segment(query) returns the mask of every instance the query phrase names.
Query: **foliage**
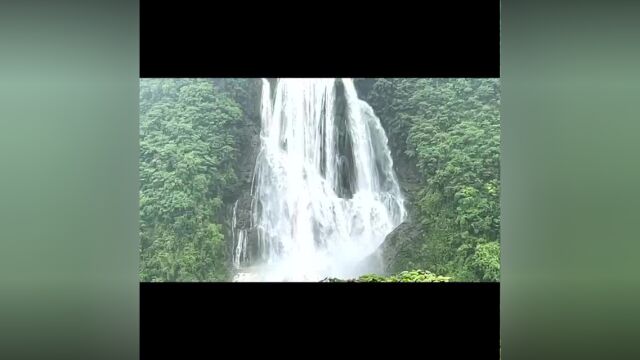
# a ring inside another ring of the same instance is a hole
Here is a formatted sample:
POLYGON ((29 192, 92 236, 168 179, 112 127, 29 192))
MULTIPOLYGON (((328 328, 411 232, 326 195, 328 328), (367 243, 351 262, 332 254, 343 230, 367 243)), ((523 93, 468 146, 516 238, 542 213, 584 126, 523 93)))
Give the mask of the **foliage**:
POLYGON ((141 255, 140 276, 142 281, 194 281, 226 279, 228 258, 222 228, 217 220, 223 204, 222 195, 235 187, 237 178, 234 166, 237 153, 236 137, 233 132, 234 125, 241 121, 243 113, 238 104, 227 94, 218 90, 210 80, 170 79, 141 79, 140 84, 140 180, 141 255))
POLYGON ((413 270, 411 271, 404 271, 392 276, 386 276, 371 274, 363 275, 356 279, 346 280, 342 280, 334 278, 325 279, 323 282, 448 282, 452 279, 449 277, 439 276, 424 270, 413 270))
POLYGON ((481 276, 483 280, 498 281, 500 273, 500 248, 498 242, 488 242, 490 243, 477 244, 475 252, 471 260, 471 267, 477 276, 481 276))
POLYGON ((388 134, 395 161, 406 159, 405 163, 415 163, 420 173, 422 186, 415 192, 416 221, 421 226, 423 236, 396 260, 400 263, 450 275, 462 280, 479 281, 497 281, 499 277, 499 233, 500 223, 499 200, 500 178, 499 155, 500 146, 499 83, 497 79, 376 79, 367 99, 380 118, 388 134))
POLYGON ((376 275, 366 275, 362 276, 357 280, 360 282, 449 282, 451 278, 449 277, 439 276, 432 273, 428 271, 422 270, 415 270, 411 271, 403 271, 396 275, 387 277, 376 275))

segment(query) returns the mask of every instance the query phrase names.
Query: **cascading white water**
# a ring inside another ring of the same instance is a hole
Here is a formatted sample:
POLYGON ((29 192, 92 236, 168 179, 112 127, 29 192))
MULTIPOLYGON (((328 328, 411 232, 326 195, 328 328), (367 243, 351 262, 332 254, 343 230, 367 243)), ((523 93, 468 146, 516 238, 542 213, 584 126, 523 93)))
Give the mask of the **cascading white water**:
POLYGON ((235 201, 233 209, 232 224, 231 228, 234 241, 235 245, 233 252, 233 264, 235 269, 239 269, 242 262, 247 260, 246 231, 245 229, 237 229, 237 216, 236 216, 238 201, 235 201))
MULTIPOLYGON (((246 262, 248 245, 246 230, 234 230, 234 264, 239 270, 234 281, 317 281, 327 277, 351 277, 359 275, 357 265, 381 244, 387 234, 403 221, 405 214, 402 197, 395 174, 385 132, 370 106, 358 98, 352 79, 279 79, 272 97, 270 82, 263 78, 261 117, 261 149, 257 160, 252 193, 253 226, 257 228, 257 258, 250 264, 246 262)), ((234 229, 237 203, 234 207, 234 229)))

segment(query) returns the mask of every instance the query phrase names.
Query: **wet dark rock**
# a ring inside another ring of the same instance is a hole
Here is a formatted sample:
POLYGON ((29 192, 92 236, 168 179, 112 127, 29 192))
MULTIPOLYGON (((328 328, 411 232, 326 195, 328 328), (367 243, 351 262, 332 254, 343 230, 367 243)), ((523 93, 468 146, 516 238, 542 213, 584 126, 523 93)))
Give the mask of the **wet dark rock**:
MULTIPOLYGON (((233 219, 233 210, 237 200, 236 213, 236 224, 238 230, 246 230, 250 234, 252 208, 251 188, 257 156, 260 150, 260 114, 261 92, 262 83, 260 79, 249 79, 245 86, 247 97, 239 100, 244 116, 242 122, 237 125, 237 147, 239 151, 237 158, 236 172, 238 179, 236 186, 224 198, 226 210, 224 219, 222 223, 226 224, 225 235, 228 248, 231 254, 234 240, 231 226, 233 219)), ((255 240, 250 242, 257 243, 255 240)))

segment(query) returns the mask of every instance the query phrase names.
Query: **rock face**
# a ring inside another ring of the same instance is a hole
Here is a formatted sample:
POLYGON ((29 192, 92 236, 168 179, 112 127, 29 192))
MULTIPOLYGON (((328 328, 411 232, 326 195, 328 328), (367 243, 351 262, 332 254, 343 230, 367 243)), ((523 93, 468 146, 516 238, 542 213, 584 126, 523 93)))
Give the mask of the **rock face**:
POLYGON ((384 242, 379 246, 377 250, 362 261, 359 265, 362 273, 367 273, 383 275, 390 275, 413 268, 413 265, 409 259, 411 259, 416 246, 419 246, 424 240, 424 235, 423 231, 419 225, 415 223, 410 216, 406 221, 402 223, 386 236, 384 242))
POLYGON ((413 248, 423 240, 423 234, 421 228, 412 222, 407 221, 401 224, 388 235, 383 243, 378 249, 383 267, 384 274, 391 274, 410 269, 413 265, 405 260, 412 257, 413 248))
POLYGON ((386 236, 385 240, 378 249, 379 256, 383 265, 383 273, 388 275, 396 273, 400 271, 411 270, 414 266, 408 261, 412 256, 413 249, 421 244, 425 241, 425 235, 421 227, 416 221, 417 215, 416 203, 417 199, 417 193, 422 185, 422 180, 417 170, 415 161, 403 155, 399 155, 394 160, 394 167, 405 201, 405 208, 407 212, 407 219, 390 233, 386 236))
POLYGON ((413 218, 416 214, 415 206, 417 193, 422 185, 422 178, 418 172, 415 160, 409 158, 404 155, 400 155, 393 159, 394 161, 394 169, 405 200, 405 206, 409 218, 413 218))
MULTIPOLYGON (((238 178, 238 183, 234 190, 225 196, 225 203, 226 209, 222 223, 226 224, 225 233, 225 239, 227 239, 228 258, 232 257, 234 242, 232 224, 235 210, 236 229, 246 231, 246 235, 250 244, 256 244, 255 239, 257 235, 255 229, 251 229, 252 205, 251 190, 253 175, 257 157, 260 150, 260 116, 261 88, 262 84, 260 79, 249 79, 243 84, 246 95, 238 100, 242 108, 244 115, 243 121, 238 125, 237 130, 238 147, 239 151, 236 171, 238 178)), ((219 85, 225 86, 223 78, 219 85)), ((254 252, 250 248, 249 257, 254 252)))

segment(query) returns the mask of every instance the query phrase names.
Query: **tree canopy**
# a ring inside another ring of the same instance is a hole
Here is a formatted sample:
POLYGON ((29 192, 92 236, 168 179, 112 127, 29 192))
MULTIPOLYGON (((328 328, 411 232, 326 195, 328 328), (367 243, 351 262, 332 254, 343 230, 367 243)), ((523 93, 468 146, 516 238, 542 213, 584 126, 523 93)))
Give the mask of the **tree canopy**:
POLYGON ((500 191, 500 119, 499 114, 500 96, 498 79, 376 79, 366 97, 377 112, 388 134, 395 160, 404 157, 419 170, 421 186, 415 194, 416 220, 423 229, 423 241, 414 242, 404 258, 399 259, 397 269, 420 268, 451 275, 460 280, 482 280, 495 281, 499 280, 500 226, 499 195, 500 191))
POLYGON ((223 202, 222 195, 236 185, 237 179, 234 163, 237 156, 237 146, 234 126, 242 120, 243 112, 240 106, 228 93, 217 88, 212 80, 196 79, 142 79, 140 85, 140 171, 141 265, 140 276, 142 281, 187 281, 226 280, 228 276, 228 252, 220 221, 220 213, 223 202))

